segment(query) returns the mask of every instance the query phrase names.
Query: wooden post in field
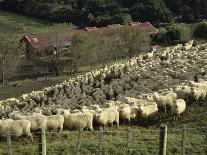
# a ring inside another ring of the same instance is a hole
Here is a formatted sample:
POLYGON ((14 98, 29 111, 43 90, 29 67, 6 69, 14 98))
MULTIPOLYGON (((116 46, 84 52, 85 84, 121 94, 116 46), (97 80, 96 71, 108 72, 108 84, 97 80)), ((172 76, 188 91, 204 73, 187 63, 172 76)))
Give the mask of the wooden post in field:
POLYGON ((46 137, 45 128, 40 128, 38 131, 38 143, 39 149, 38 152, 39 150, 39 155, 46 155, 46 137))
POLYGON ((159 150, 159 155, 166 155, 167 141, 167 126, 165 125, 166 126, 161 126, 160 129, 160 135, 159 150))
POLYGON ((131 149, 132 135, 131 128, 129 127, 128 126, 127 133, 127 155, 131 155, 131 149))
POLYGON ((104 128, 100 127, 99 134, 99 155, 104 155, 103 144, 103 129, 104 128))
POLYGON ((206 139, 205 146, 206 144, 205 148, 206 146, 205 154, 207 155, 207 123, 206 126, 205 130, 206 132, 205 131, 206 135, 206 139))
POLYGON ((186 139, 186 127, 187 126, 183 125, 182 136, 182 155, 185 155, 186 139))
POLYGON ((76 153, 74 154, 79 155, 80 154, 80 150, 81 142, 80 137, 82 130, 83 129, 80 129, 78 135, 76 149, 76 153))
POLYGON ((8 155, 12 155, 12 149, 11 138, 11 134, 9 130, 7 133, 7 141, 8 151, 8 155))

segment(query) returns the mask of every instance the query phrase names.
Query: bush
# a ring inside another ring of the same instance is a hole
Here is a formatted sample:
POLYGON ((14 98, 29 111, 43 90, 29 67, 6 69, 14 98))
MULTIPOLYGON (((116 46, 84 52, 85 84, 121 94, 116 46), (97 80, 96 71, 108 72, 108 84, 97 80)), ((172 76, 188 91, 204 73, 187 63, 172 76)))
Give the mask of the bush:
POLYGON ((158 34, 154 37, 154 41, 162 43, 172 44, 183 43, 187 42, 191 40, 192 33, 191 32, 191 28, 188 26, 184 24, 175 24, 177 25, 170 26, 165 29, 161 29, 159 34, 158 34))
POLYGON ((203 21, 205 22, 202 22, 196 25, 194 31, 194 35, 196 38, 207 39, 207 34, 206 36, 207 32, 207 21, 203 21))

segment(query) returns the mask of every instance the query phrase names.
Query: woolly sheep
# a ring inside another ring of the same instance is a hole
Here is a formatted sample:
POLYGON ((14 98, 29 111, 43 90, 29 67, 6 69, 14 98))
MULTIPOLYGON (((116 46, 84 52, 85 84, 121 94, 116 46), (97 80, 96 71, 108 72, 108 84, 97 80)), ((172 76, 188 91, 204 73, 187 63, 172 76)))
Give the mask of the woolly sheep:
POLYGON ((142 105, 138 108, 140 108, 140 117, 143 118, 147 118, 152 117, 158 114, 158 107, 156 103, 157 102, 148 102, 147 104, 143 105, 142 105))
POLYGON ((171 108, 171 113, 175 115, 179 115, 178 116, 185 111, 186 107, 186 102, 182 99, 177 99, 176 101, 175 99, 173 106, 171 108))
POLYGON ((64 116, 64 127, 71 129, 82 129, 87 128, 91 130, 92 132, 93 130, 93 115, 89 113, 72 113, 74 114, 69 113, 67 114, 62 115, 64 116))
POLYGON ((39 115, 25 116, 20 116, 16 115, 18 116, 13 116, 15 120, 27 120, 31 122, 31 131, 35 131, 40 128, 46 128, 47 117, 43 115, 39 115))
POLYGON ((103 109, 105 110, 95 115, 95 119, 96 123, 100 124, 98 125, 106 126, 108 124, 114 125, 113 124, 114 121, 118 127, 119 125, 119 114, 118 110, 111 108, 105 108, 107 109, 103 109))
POLYGON ((156 92, 153 94, 153 98, 156 103, 157 103, 158 107, 164 107, 164 108, 166 114, 166 106, 170 106, 174 103, 172 102, 177 98, 177 94, 172 92, 169 93, 165 95, 161 95, 156 92))
POLYGON ((9 120, 0 120, 0 134, 2 137, 6 136, 8 131, 10 132, 11 136, 16 137, 25 136, 29 136, 33 141, 33 138, 31 132, 30 133, 31 122, 27 120, 17 120, 13 121, 9 120))
POLYGON ((52 115, 50 116, 45 116, 47 117, 47 121, 46 126, 47 130, 57 130, 62 131, 63 130, 64 118, 62 115, 52 115))

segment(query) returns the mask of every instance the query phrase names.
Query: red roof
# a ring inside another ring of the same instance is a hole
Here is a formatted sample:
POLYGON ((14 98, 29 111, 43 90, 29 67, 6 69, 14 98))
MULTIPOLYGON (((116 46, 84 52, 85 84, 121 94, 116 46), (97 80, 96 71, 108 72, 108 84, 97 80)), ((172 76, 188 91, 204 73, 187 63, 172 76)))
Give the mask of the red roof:
MULTIPOLYGON (((69 44, 69 41, 71 44, 71 40, 73 35, 76 31, 73 31, 73 33, 64 33, 63 35, 56 37, 54 36, 56 35, 51 35, 50 33, 34 34, 30 34, 24 35, 19 39, 25 41, 26 41, 31 44, 32 47, 36 49, 39 48, 44 48, 50 45, 58 46, 58 45, 60 42, 64 44, 69 44)), ((153 34, 158 33, 158 29, 157 29, 148 22, 141 23, 139 22, 130 22, 129 25, 132 26, 137 26, 137 27, 142 29, 148 34, 153 34)), ((123 25, 117 24, 113 24, 111 25, 106 26, 108 27, 103 27, 99 28, 95 27, 86 27, 80 31, 87 31, 89 32, 97 30, 104 30, 114 28, 119 28, 123 25)))
POLYGON ((140 28, 146 31, 146 32, 150 32, 148 33, 153 34, 158 33, 158 29, 157 29, 152 25, 148 22, 143 22, 145 23, 141 23, 139 24, 139 28, 140 28))
POLYGON ((119 24, 110 24, 112 25, 107 25, 107 27, 112 28, 121 27, 121 25, 119 24))
POLYGON ((86 27, 82 30, 88 31, 92 31, 97 29, 97 27, 86 27))
POLYGON ((129 25, 134 26, 139 26, 140 22, 130 22, 129 25))

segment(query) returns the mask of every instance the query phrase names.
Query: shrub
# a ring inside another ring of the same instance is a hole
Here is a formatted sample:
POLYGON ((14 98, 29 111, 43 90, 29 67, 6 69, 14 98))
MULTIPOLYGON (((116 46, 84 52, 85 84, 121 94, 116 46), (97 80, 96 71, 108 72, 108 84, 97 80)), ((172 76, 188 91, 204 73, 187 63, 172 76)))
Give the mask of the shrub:
POLYGON ((159 34, 158 34, 154 37, 154 41, 156 41, 162 43, 175 44, 179 43, 183 43, 188 42, 191 38, 191 28, 188 26, 184 24, 178 24, 170 26, 165 29, 161 29, 159 34))
POLYGON ((194 29, 194 35, 196 38, 207 39, 207 34, 206 36, 207 32, 207 21, 203 21, 205 22, 202 22, 196 25, 194 29))

